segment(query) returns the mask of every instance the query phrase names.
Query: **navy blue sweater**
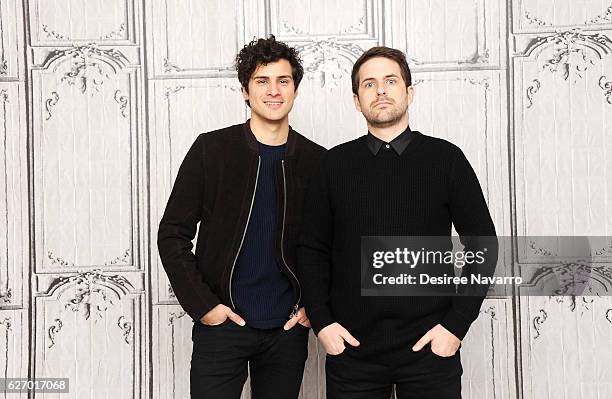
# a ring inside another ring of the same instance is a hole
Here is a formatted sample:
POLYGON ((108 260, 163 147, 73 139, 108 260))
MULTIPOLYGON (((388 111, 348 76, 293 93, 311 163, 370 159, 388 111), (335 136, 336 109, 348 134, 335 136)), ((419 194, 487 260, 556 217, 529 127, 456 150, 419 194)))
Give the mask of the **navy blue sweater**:
POLYGON ((290 280, 282 273, 276 257, 274 248, 277 231, 277 200, 274 170, 273 166, 275 161, 282 159, 286 145, 276 146, 265 145, 260 143, 260 151, 261 161, 254 202, 244 240, 236 264, 232 281, 232 290, 238 312, 245 320, 248 325, 255 328, 266 329, 280 327, 287 321, 293 304, 293 290, 290 280))

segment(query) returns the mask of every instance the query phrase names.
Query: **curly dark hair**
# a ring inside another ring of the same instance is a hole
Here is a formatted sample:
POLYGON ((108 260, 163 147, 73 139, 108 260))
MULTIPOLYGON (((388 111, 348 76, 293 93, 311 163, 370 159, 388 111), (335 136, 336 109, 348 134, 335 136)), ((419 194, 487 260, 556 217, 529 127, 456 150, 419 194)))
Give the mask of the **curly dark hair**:
MULTIPOLYGON (((275 36, 270 34, 268 38, 255 38, 249 43, 242 48, 235 58, 235 67, 237 71, 239 81, 248 94, 248 84, 252 75, 259 65, 265 65, 284 59, 288 61, 292 67, 292 76, 296 91, 303 77, 304 69, 297 50, 283 42, 276 41, 275 36)), ((250 106, 248 100, 245 102, 250 106)))

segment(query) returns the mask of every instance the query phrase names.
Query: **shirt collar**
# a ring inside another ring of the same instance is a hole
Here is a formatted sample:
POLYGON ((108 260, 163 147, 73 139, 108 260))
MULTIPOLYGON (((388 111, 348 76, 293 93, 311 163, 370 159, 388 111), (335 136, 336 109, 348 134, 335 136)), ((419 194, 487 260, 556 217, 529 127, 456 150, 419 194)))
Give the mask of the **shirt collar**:
POLYGON ((408 126, 407 129, 395 138, 390 142, 388 143, 382 140, 375 136, 370 132, 368 132, 367 139, 367 144, 370 150, 374 155, 378 155, 382 147, 388 144, 395 151, 397 155, 401 155, 407 147, 411 140, 413 136, 412 132, 408 126))

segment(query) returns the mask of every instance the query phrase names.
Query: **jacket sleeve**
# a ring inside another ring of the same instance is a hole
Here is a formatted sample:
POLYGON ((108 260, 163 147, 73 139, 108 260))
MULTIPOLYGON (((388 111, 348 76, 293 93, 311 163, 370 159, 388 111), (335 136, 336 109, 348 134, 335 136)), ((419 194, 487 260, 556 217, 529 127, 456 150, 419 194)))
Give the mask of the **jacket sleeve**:
MULTIPOLYGON (((464 267, 462 276, 467 276, 469 281, 469 274, 476 273, 492 276, 497 262, 498 250, 498 243, 495 228, 477 177, 468 160, 460 149, 456 148, 454 165, 451 174, 450 210, 452 221, 464 247, 464 251, 484 251, 485 260, 482 265, 478 265, 476 269, 473 265, 464 267)), ((452 298, 452 306, 440 324, 462 341, 473 321, 478 317, 481 306, 486 296, 484 290, 476 295, 456 296, 452 298)))
POLYGON ((180 304, 193 320, 197 321, 210 310, 221 302, 204 280, 202 274, 198 269, 196 257, 192 251, 192 241, 196 235, 197 225, 201 220, 204 184, 203 159, 204 154, 203 141, 203 133, 195 141, 186 155, 180 167, 171 193, 158 229, 157 245, 161 260, 177 299, 180 304))
POLYGON ((322 157, 318 170, 312 175, 306 197, 308 199, 304 205, 304 211, 301 235, 298 241, 298 273, 302 286, 303 302, 314 332, 318 334, 320 330, 335 321, 330 308, 329 301, 331 257, 332 229, 333 222, 328 189, 325 173, 325 156, 322 157))

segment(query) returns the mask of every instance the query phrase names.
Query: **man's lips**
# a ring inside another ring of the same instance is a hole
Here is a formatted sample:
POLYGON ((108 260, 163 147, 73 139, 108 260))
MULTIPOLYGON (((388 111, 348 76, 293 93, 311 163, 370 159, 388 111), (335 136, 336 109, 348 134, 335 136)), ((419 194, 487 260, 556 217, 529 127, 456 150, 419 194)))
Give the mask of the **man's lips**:
POLYGON ((388 101, 378 101, 380 102, 375 102, 373 105, 373 107, 383 106, 388 105, 392 105, 392 103, 388 101))
POLYGON ((264 104, 269 107, 275 109, 282 107, 283 101, 264 101, 264 104))

